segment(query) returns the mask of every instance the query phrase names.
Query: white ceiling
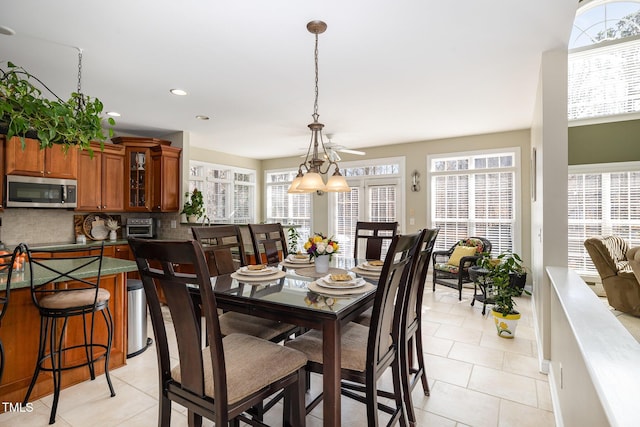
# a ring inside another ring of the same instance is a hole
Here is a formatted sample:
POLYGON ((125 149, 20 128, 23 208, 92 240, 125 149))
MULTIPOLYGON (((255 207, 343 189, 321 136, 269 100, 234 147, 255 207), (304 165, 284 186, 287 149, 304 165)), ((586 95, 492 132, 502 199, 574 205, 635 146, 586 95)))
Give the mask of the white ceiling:
POLYGON ((0 61, 10 60, 40 78, 61 97, 66 99, 77 86, 77 47, 83 48, 83 92, 104 102, 105 110, 121 112, 115 131, 157 137, 180 130, 189 131, 192 145, 258 159, 275 158, 303 153, 308 144, 314 93, 313 35, 306 30, 306 23, 317 18, 326 22, 329 29, 319 36, 319 113, 326 132, 334 135, 331 141, 354 149, 382 145, 526 128, 530 127, 542 52, 566 46, 578 1, 574 0, 386 0, 317 1, 289 0, 135 0, 90 1, 82 0, 4 0, 1 7, 0 24, 16 31, 14 36, 0 35, 0 61), (169 94, 170 88, 181 88, 190 93, 185 98, 169 94), (212 117, 208 122, 195 119, 198 113, 212 117))

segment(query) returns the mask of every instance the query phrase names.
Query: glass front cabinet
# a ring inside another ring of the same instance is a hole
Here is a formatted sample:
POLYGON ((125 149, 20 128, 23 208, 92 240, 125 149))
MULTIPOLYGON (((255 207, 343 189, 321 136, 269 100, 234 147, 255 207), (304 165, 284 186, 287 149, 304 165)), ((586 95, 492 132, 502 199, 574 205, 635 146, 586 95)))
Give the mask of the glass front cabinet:
POLYGON ((173 212, 179 209, 180 194, 178 194, 180 186, 180 158, 181 148, 171 147, 169 141, 152 138, 126 137, 113 138, 113 143, 125 145, 125 168, 126 172, 125 211, 136 212, 173 212))

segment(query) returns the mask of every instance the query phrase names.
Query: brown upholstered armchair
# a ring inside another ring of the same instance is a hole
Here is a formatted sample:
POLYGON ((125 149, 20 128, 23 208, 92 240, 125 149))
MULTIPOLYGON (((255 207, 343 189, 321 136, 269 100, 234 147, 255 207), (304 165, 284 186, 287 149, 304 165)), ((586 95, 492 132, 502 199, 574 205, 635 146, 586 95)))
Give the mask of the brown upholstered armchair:
POLYGON ((627 258, 631 256, 636 266, 640 267, 640 256, 637 249, 630 250, 626 241, 620 237, 612 236, 598 236, 585 240, 584 245, 594 264, 602 281, 609 305, 618 310, 636 316, 640 316, 640 285, 627 258))

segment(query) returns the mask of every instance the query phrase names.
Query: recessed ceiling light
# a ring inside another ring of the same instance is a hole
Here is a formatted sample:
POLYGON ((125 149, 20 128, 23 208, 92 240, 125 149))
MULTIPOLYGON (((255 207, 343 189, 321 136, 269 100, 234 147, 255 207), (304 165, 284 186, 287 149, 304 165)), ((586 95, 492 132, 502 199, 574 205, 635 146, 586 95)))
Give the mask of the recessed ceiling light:
POLYGON ((188 95, 187 94, 187 92, 181 89, 171 89, 170 92, 175 95, 182 96, 188 95))
POLYGON ((13 29, 3 25, 0 25, 0 34, 10 36, 15 35, 16 32, 13 29))
POLYGON ((208 116, 204 115, 195 115, 196 119, 205 121, 211 119, 208 116))
POLYGON ((119 113, 114 111, 110 111, 105 113, 108 115, 114 117, 119 117, 122 115, 119 113))

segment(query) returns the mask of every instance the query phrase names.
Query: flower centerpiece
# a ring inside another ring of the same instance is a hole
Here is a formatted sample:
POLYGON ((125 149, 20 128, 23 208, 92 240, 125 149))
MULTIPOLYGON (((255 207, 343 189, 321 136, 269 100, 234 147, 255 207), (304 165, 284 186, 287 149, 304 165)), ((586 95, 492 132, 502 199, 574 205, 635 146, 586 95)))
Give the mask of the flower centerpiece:
POLYGON ((315 264, 316 272, 321 273, 328 273, 329 263, 333 254, 339 250, 339 243, 332 238, 334 237, 328 238, 321 233, 315 233, 304 245, 304 249, 311 259, 315 258, 315 264))

